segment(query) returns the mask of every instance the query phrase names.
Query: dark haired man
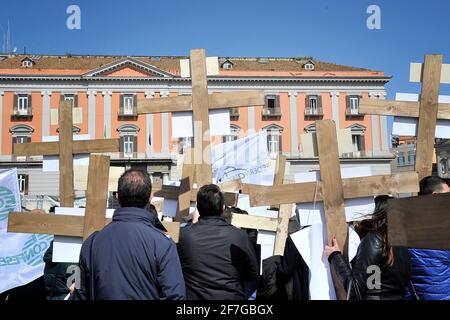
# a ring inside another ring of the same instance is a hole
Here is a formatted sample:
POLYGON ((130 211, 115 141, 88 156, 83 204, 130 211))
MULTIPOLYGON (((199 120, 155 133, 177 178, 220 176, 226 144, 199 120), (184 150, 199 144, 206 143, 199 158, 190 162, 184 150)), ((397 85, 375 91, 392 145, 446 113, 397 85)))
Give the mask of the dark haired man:
POLYGON ((187 299, 194 300, 241 300, 246 299, 244 281, 252 281, 258 276, 258 264, 253 245, 246 232, 231 225, 222 214, 225 208, 223 195, 218 186, 212 184, 203 186, 197 192, 197 208, 200 216, 198 222, 185 227, 181 229, 178 250, 183 270, 186 286, 187 299))
MULTIPOLYGON (((436 250, 410 249, 411 260, 412 264, 412 282, 418 298, 422 300, 450 300, 450 251, 436 250)), ((450 192, 450 189, 446 180, 436 176, 429 176, 424 178, 420 182, 420 195, 426 195, 444 193, 450 192)))
POLYGON ((130 169, 123 173, 118 182, 118 200, 121 208, 115 210, 111 223, 102 230, 91 235, 83 244, 80 256, 81 280, 81 288, 76 290, 71 299, 110 299, 119 300, 134 299, 185 299, 185 286, 179 259, 177 253, 175 243, 160 230, 155 227, 155 214, 145 209, 151 197, 151 181, 148 173, 134 169, 130 169))

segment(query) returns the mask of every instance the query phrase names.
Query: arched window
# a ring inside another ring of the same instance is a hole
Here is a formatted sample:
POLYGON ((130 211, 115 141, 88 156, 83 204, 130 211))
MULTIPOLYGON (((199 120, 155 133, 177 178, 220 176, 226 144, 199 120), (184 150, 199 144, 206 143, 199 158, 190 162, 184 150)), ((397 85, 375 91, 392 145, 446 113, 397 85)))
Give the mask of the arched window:
POLYGON ((124 156, 130 157, 134 156, 137 152, 137 144, 138 132, 141 130, 135 125, 130 124, 126 124, 121 126, 116 130, 119 132, 120 140, 120 152, 122 152, 124 156))
POLYGON ((226 135, 223 136, 223 143, 224 143, 237 140, 239 136, 240 131, 240 127, 236 125, 231 125, 230 128, 230 134, 226 135))
POLYGON ((282 134, 283 128, 277 125, 273 124, 263 128, 267 133, 267 145, 268 151, 271 157, 276 157, 282 150, 282 134))

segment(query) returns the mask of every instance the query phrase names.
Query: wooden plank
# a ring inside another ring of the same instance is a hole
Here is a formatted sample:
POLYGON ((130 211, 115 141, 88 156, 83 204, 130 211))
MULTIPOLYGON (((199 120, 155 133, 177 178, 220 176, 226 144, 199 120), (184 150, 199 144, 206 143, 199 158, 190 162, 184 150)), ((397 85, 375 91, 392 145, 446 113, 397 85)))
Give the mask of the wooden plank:
POLYGON ((84 222, 83 224, 84 217, 80 216, 72 216, 49 214, 28 213, 16 212, 10 212, 8 219, 8 232, 17 233, 49 234, 55 235, 81 237, 83 234, 84 222))
MULTIPOLYGON (((78 216, 47 214, 14 212, 10 212, 8 220, 8 232, 15 233, 51 234, 53 235, 66 236, 81 237, 83 236, 84 222, 84 216, 78 216)), ((179 239, 179 228, 180 224, 177 222, 169 222, 163 221, 162 223, 176 243, 179 239)), ((108 218, 109 219, 105 219, 105 225, 109 224, 112 220, 108 218)))
POLYGON ((429 249, 450 250, 450 216, 447 211, 450 206, 450 193, 445 194, 425 195, 417 197, 388 200, 388 236, 390 245, 395 246, 401 246, 417 248, 429 249))
POLYGON ((288 236, 288 231, 289 221, 292 214, 292 204, 282 204, 280 207, 278 219, 278 225, 277 227, 274 248, 274 255, 283 255, 285 246, 286 240, 288 236))
MULTIPOLYGON (((372 99, 366 98, 360 99, 359 112, 360 114, 375 115, 398 116, 403 117, 407 117, 418 118, 420 106, 419 102, 395 101, 372 99)), ((437 119, 442 120, 450 120, 450 103, 439 103, 438 108, 437 119)))
POLYGON ((26 156, 49 155, 59 155, 59 142, 35 142, 31 143, 14 143, 13 154, 15 156, 26 156))
POLYGON ((328 241, 330 243, 333 236, 335 236, 341 249, 343 249, 347 238, 348 228, 345 218, 344 203, 344 193, 342 184, 342 180, 340 172, 340 168, 336 129, 334 121, 329 120, 316 121, 317 135, 317 140, 319 157, 320 173, 322 185, 322 193, 327 227, 328 241))
MULTIPOLYGON (((404 172, 391 175, 374 176, 358 178, 343 179, 342 183, 344 191, 344 198, 347 199, 380 195, 406 193, 413 193, 419 191, 418 182, 418 174, 415 172, 404 172)), ((250 206, 265 206, 273 204, 305 203, 323 200, 322 189, 322 182, 315 182, 288 184, 272 187, 255 185, 243 184, 242 192, 250 195, 250 206)))
MULTIPOLYGON (((275 172, 273 186, 278 186, 283 184, 284 177, 285 173, 286 161, 287 161, 285 156, 281 154, 280 153, 277 157, 275 167, 275 172)), ((280 209, 280 205, 271 205, 271 209, 280 209)))
POLYGON ((245 228, 263 230, 276 232, 278 227, 278 219, 274 218, 270 218, 264 217, 233 213, 232 215, 231 224, 239 228, 245 228))
POLYGON ((420 102, 419 119, 417 140, 416 159, 415 170, 419 175, 419 180, 432 174, 432 170, 435 136, 435 132, 438 109, 438 102, 440 85, 442 61, 443 57, 442 55, 427 55, 425 59, 422 88, 420 102))
POLYGON ((191 192, 194 182, 195 171, 195 167, 193 163, 193 148, 188 148, 185 153, 183 165, 182 170, 182 175, 180 183, 179 194, 177 197, 178 201, 176 214, 175 221, 182 221, 185 217, 189 216, 190 207, 191 201, 191 192))
POLYGON ((60 192, 60 205, 63 207, 74 207, 73 159, 73 153, 72 141, 73 135, 72 128, 73 124, 72 117, 72 104, 68 101, 63 101, 60 103, 59 122, 60 125, 59 130, 59 142, 60 146, 59 163, 60 174, 59 178, 60 192))
POLYGON ((209 122, 209 113, 208 92, 206 70, 206 64, 205 49, 196 49, 191 50, 190 59, 192 83, 192 102, 194 126, 194 157, 196 168, 196 180, 198 187, 208 184, 212 182, 212 168, 210 146, 211 142, 209 122))
MULTIPOLYGON (((213 93, 209 95, 209 109, 217 109, 237 107, 243 107, 263 105, 265 104, 265 97, 263 91, 243 91, 239 92, 233 92, 213 93)), ((156 99, 149 99, 139 100, 137 110, 139 114, 159 113, 168 112, 173 112, 192 111, 192 97, 188 96, 177 96, 175 97, 171 97, 156 99)))
POLYGON ((120 148, 120 139, 96 139, 92 140, 73 141, 73 154, 79 154, 98 153, 119 152, 120 148))
POLYGON ((105 216, 107 205, 108 192, 109 172, 110 158, 107 156, 95 155, 91 155, 89 161, 88 181, 87 190, 87 198, 84 222, 83 240, 87 239, 93 232, 100 230, 105 226, 105 216))

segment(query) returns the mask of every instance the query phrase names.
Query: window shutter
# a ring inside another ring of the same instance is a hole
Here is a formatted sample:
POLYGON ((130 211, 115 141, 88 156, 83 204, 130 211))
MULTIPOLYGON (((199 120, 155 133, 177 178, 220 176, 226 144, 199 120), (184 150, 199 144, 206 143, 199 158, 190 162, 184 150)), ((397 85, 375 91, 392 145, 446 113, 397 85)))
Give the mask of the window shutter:
POLYGON ((137 153, 137 135, 135 136, 133 136, 133 152, 136 153, 137 153))
POLYGON ((12 154, 14 154, 14 144, 17 143, 17 137, 12 137, 12 154))
POLYGON ((28 108, 31 109, 32 107, 32 94, 29 94, 28 97, 28 108))
POLYGON ((270 154, 270 140, 271 136, 270 132, 267 132, 267 149, 270 154))
POLYGON ((134 94, 133 97, 133 114, 136 114, 137 116, 137 94, 134 94))
POLYGON ((121 135, 120 140, 119 152, 123 153, 124 151, 124 137, 122 136, 121 135))
POLYGON ((124 96, 122 93, 120 96, 119 112, 121 114, 125 113, 124 112, 124 96))
POLYGON ((359 137, 361 137, 360 141, 361 141, 360 151, 365 151, 365 135, 363 134, 359 137))
POLYGON ((349 109, 351 108, 350 99, 350 95, 347 95, 346 98, 346 108, 349 109))
POLYGON ((16 93, 14 96, 14 103, 13 101, 14 105, 14 110, 17 110, 18 108, 18 96, 16 93))
POLYGON ((279 109, 280 107, 280 96, 278 95, 276 95, 275 106, 276 109, 279 109))
POLYGON ((60 96, 60 105, 63 101, 64 103, 65 96, 66 95, 62 94, 60 96))
POLYGON ((24 195, 27 195, 28 193, 29 180, 29 176, 28 175, 24 175, 25 182, 24 185, 25 185, 24 188, 24 195))
POLYGON ((281 155, 282 152, 282 136, 281 131, 278 137, 279 145, 279 151, 281 155))
POLYGON ((305 101, 305 109, 308 109, 310 107, 309 104, 309 97, 311 96, 307 95, 306 94, 305 101))
POLYGON ((265 99, 265 104, 264 108, 268 108, 268 104, 269 106, 268 102, 269 98, 266 94, 265 99))
POLYGON ((320 95, 316 96, 318 97, 318 109, 322 109, 322 96, 320 95))
POLYGON ((78 95, 74 95, 74 102, 73 107, 76 107, 74 108, 78 107, 78 95))
POLYGON ((31 141, 31 136, 26 137, 26 141, 25 139, 26 143, 30 143, 31 141))

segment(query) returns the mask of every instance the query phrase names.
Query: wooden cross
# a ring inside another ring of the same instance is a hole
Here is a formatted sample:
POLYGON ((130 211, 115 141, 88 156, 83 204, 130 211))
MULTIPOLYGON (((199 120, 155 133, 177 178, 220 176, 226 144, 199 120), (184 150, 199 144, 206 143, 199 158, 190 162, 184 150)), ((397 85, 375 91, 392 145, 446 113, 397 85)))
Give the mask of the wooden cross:
MULTIPOLYGON (((247 192, 250 196, 250 206, 257 206, 278 204, 305 203, 319 201, 323 201, 327 232, 330 242, 332 236, 336 236, 340 248, 345 252, 347 247, 348 228, 345 216, 344 199, 357 198, 380 195, 416 192, 418 191, 418 175, 414 172, 401 173, 394 175, 375 176, 358 178, 341 179, 338 145, 335 123, 331 120, 316 121, 320 174, 321 180, 317 182, 287 184, 270 187, 250 185, 246 186, 247 192)), ((332 269, 333 280, 335 284, 336 293, 339 299, 345 299, 345 290, 332 269)))
POLYGON ((74 207, 73 154, 79 154, 113 152, 119 152, 119 139, 103 139, 79 141, 73 141, 73 135, 72 106, 69 101, 61 101, 59 113, 59 142, 38 142, 32 143, 14 144, 13 155, 18 156, 53 155, 59 155, 59 167, 60 173, 59 177, 60 195, 60 205, 63 207, 74 207))
POLYGON ((432 174, 432 168, 433 154, 436 124, 436 119, 450 119, 450 103, 438 103, 443 55, 426 55, 423 68, 422 81, 422 90, 419 102, 391 101, 385 100, 365 99, 361 99, 359 108, 360 114, 375 115, 384 115, 419 118, 417 139, 415 171, 418 172, 419 180, 432 174))
POLYGON ((261 91, 252 91, 208 94, 207 78, 205 53, 205 49, 193 49, 190 53, 190 61, 192 85, 192 96, 180 96, 138 101, 138 114, 191 111, 193 112, 194 128, 194 147, 193 151, 186 154, 181 183, 181 191, 179 201, 179 210, 180 214, 177 214, 177 219, 185 215, 189 207, 190 199, 195 198, 195 192, 189 196, 192 187, 195 181, 199 187, 206 184, 212 183, 212 173, 211 154, 208 149, 210 145, 209 120, 209 110, 230 108, 255 105, 265 105, 264 93, 261 91))
MULTIPOLYGON (((100 230, 112 220, 105 217, 107 205, 109 171, 110 159, 108 156, 96 155, 91 155, 89 164, 86 207, 84 216, 58 215, 50 214, 44 215, 36 213, 19 213, 10 212, 8 222, 8 232, 43 234, 51 234, 60 236, 83 237, 84 240, 88 238, 91 233, 95 231, 100 230)), ((179 237, 179 223, 173 222, 162 222, 176 243, 179 237)))

